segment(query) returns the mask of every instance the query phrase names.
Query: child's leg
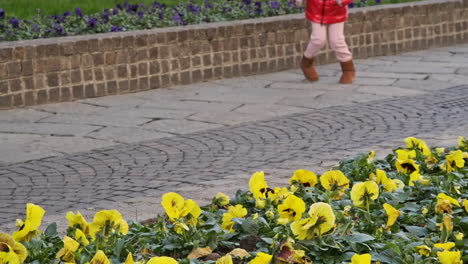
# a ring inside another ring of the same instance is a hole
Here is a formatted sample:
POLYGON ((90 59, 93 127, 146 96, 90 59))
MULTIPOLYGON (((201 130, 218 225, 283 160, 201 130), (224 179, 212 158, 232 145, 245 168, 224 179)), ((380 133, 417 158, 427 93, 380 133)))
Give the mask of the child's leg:
POLYGON ((352 55, 345 40, 344 33, 344 22, 342 23, 330 24, 328 28, 328 33, 330 46, 335 52, 336 57, 338 61, 340 61, 341 66, 343 74, 342 75, 339 82, 343 84, 350 84, 354 81, 355 77, 355 70, 354 65, 352 59, 352 55))
POLYGON ((312 31, 308 45, 303 55, 307 58, 312 58, 316 56, 325 45, 326 43, 326 31, 327 26, 312 22, 311 21, 312 27, 312 31))
POLYGON ((304 53, 304 55, 301 61, 301 68, 304 74, 305 78, 311 81, 317 81, 319 78, 314 66, 314 58, 325 45, 326 43, 326 26, 315 23, 312 22, 312 31, 309 43, 304 53))
POLYGON ((328 25, 328 34, 330 47, 335 51, 335 54, 338 61, 342 62, 346 62, 352 60, 352 55, 345 40, 344 33, 344 22, 340 23, 337 23, 328 25))

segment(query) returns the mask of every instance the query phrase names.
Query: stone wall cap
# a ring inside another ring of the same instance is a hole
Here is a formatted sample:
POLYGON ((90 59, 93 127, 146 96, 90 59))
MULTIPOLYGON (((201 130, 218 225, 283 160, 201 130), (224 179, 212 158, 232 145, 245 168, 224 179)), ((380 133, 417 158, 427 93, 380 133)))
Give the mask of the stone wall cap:
MULTIPOLYGON (((151 35, 161 33, 186 31, 189 30, 203 30, 213 28, 238 26, 242 25, 267 23, 279 21, 300 20, 304 19, 304 13, 300 13, 298 14, 291 14, 278 16, 259 18, 240 20, 206 23, 197 24, 182 26, 159 28, 121 32, 97 33, 99 34, 84 35, 64 37, 60 37, 41 39, 32 40, 12 41, 0 42, 0 49, 7 48, 34 46, 39 46, 55 44, 73 43, 74 42, 81 41, 98 40, 108 38, 120 38, 130 36, 134 36, 151 35)), ((463 0, 423 0, 423 1, 403 3, 397 4, 381 5, 351 9, 349 14, 358 13, 365 13, 384 9, 399 8, 438 4, 457 3, 455 2, 463 3, 463 0)))

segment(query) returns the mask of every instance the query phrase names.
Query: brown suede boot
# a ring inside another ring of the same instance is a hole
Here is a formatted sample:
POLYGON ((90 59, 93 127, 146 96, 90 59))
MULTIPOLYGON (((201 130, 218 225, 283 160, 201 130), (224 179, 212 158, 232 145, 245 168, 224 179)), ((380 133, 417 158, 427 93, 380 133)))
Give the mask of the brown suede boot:
POLYGON ((314 58, 307 58, 304 56, 301 61, 300 65, 304 75, 306 79, 307 79, 310 81, 318 81, 319 79, 319 77, 315 69, 314 64, 314 58))
POLYGON ((352 60, 348 61, 339 63, 341 64, 342 72, 343 72, 341 77, 339 83, 344 84, 352 84, 355 78, 355 70, 354 65, 352 60))

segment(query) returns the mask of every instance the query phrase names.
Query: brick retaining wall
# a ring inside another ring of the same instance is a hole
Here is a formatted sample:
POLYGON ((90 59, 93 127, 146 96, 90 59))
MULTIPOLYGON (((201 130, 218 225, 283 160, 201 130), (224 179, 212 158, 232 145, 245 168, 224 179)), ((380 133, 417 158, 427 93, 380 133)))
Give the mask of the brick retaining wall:
MULTIPOLYGON (((139 31, 37 40, 0 43, 0 109, 4 109, 48 103, 70 101, 79 99, 133 92, 218 79, 272 72, 296 68, 309 38, 309 22, 304 19, 304 14, 276 17, 139 31)), ((422 2, 352 9, 345 28, 347 39, 355 58, 364 58, 468 42, 468 0, 431 0, 422 2)), ((334 53, 327 48, 318 57, 318 62, 322 64, 335 62, 334 53)))

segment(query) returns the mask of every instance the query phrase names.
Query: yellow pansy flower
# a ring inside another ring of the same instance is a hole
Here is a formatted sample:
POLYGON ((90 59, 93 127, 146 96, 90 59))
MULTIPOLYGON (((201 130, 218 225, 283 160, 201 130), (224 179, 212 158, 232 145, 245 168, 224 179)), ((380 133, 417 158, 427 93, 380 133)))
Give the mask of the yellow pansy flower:
POLYGON ((431 248, 427 247, 429 246, 423 245, 419 245, 421 246, 416 246, 415 248, 417 253, 424 256, 428 257, 429 256, 431 252, 431 248))
POLYGON ((335 223, 335 216, 333 210, 329 204, 321 202, 319 202, 311 205, 308 213, 310 217, 300 220, 296 221, 291 224, 291 229, 296 237, 301 240, 312 239, 316 235, 320 236, 328 232, 334 227, 335 223))
POLYGON ((76 214, 72 213, 71 211, 66 214, 66 219, 68 220, 68 224, 70 227, 74 227, 75 225, 80 229, 86 234, 90 233, 89 232, 89 224, 78 210, 76 214))
POLYGON ((455 234, 454 235, 457 240, 463 240, 464 236, 464 233, 460 232, 458 232, 455 234))
POLYGON ((463 206, 464 206, 466 212, 468 212, 468 200, 464 200, 463 202, 463 206))
POLYGON ((437 252, 437 256, 441 264, 463 264, 463 262, 461 259, 461 252, 459 251, 444 251, 442 252, 437 252))
POLYGON ((409 137, 405 139, 406 147, 406 148, 411 149, 417 149, 421 151, 425 156, 430 156, 431 154, 431 152, 427 145, 423 140, 415 138, 416 137, 409 137))
POLYGON ((302 218, 302 214, 303 214, 306 208, 305 207, 305 202, 300 198, 294 195, 289 195, 284 201, 281 205, 278 206, 278 210, 280 217, 279 215, 278 223, 285 225, 291 221, 296 221, 302 218))
POLYGON ((374 181, 378 184, 382 184, 385 192, 391 192, 398 189, 398 186, 396 180, 388 178, 385 171, 378 169, 376 169, 376 173, 371 173, 369 177, 369 180, 374 181))
POLYGON ((84 233, 84 232, 79 229, 76 229, 75 233, 75 237, 74 237, 76 241, 81 242, 84 246, 88 246, 89 245, 89 241, 84 233))
POLYGON ((372 256, 369 254, 364 254, 360 255, 358 254, 354 254, 351 260, 350 264, 370 264, 371 262, 372 256))
POLYGON ((110 264, 110 262, 106 255, 105 254, 102 250, 98 250, 95 255, 90 261, 88 264, 110 264))
POLYGON ((451 248, 455 247, 455 243, 453 242, 448 242, 446 243, 438 243, 434 244, 434 247, 440 249, 446 250, 450 250, 451 248))
POLYGON ((351 190, 351 198, 353 202, 353 206, 354 205, 358 207, 366 207, 371 200, 374 200, 378 198, 379 194, 379 189, 377 184, 373 181, 368 181, 364 182, 355 183, 351 190))
POLYGON ((17 241, 24 241, 28 242, 41 231, 37 230, 41 224, 43 217, 45 213, 45 210, 39 206, 35 205, 29 202, 26 207, 26 218, 24 222, 22 220, 18 220, 17 223, 19 226, 19 230, 13 233, 13 239, 17 241))
POLYGON ((305 187, 314 187, 317 183, 318 182, 316 174, 310 171, 301 169, 300 170, 296 170, 293 175, 289 180, 290 185, 291 184, 295 181, 300 183, 301 184, 305 187))
POLYGON ((452 212, 452 204, 457 206, 460 207, 460 206, 459 202, 455 199, 443 193, 439 193, 437 197, 437 203, 436 201, 435 211, 437 214, 445 212, 450 213, 452 212))
POLYGON ((343 194, 345 189, 349 188, 349 180, 341 171, 337 170, 331 170, 333 171, 328 171, 321 175, 320 180, 321 185, 327 190, 332 191, 336 191, 339 193, 332 198, 336 199, 340 199, 343 194))
POLYGON ((275 186, 274 191, 269 198, 274 201, 273 202, 275 205, 279 203, 288 197, 288 196, 293 194, 288 188, 284 187, 276 187, 275 186))
POLYGON ((242 218, 248 214, 247 209, 243 207, 244 206, 238 204, 238 205, 228 207, 228 212, 223 214, 222 225, 222 229, 227 230, 230 232, 234 232, 234 226, 235 222, 231 221, 233 218, 242 218))
POLYGON ((448 232, 453 231, 453 223, 452 216, 450 215, 444 215, 442 222, 441 229, 442 231, 444 227, 446 229, 444 230, 450 231, 448 232))
POLYGON ((17 242, 9 235, 5 233, 0 233, 0 263, 23 263, 26 258, 27 258, 28 254, 27 250, 21 243, 17 242))
POLYGON ((102 230, 105 226, 108 222, 113 230, 118 228, 120 233, 124 235, 128 233, 128 223, 123 219, 121 213, 116 210, 103 210, 96 213, 94 217, 93 221, 89 226, 89 231, 91 238, 95 239, 96 234, 102 230))
POLYGON ((166 213, 171 221, 173 221, 176 219, 180 219, 190 214, 192 220, 191 224, 196 225, 198 217, 201 213, 201 210, 196 202, 190 199, 186 200, 179 194, 172 192, 168 192, 170 193, 165 193, 162 197, 162 201, 161 203, 166 213))
POLYGON ((232 256, 230 254, 226 254, 226 255, 222 257, 217 260, 216 259, 216 264, 233 264, 232 256))
POLYGON ((454 151, 450 152, 450 154, 446 156, 446 162, 441 165, 440 166, 441 169, 449 173, 453 171, 457 168, 463 168, 465 164, 464 155, 462 151, 460 150, 456 150, 458 151, 454 151))
POLYGON ((133 256, 131 252, 129 252, 125 261, 124 264, 138 264, 141 262, 135 262, 133 256))
POLYGON ((387 221, 386 226, 387 229, 394 225, 394 224, 399 216, 401 215, 401 212, 389 204, 387 203, 386 202, 383 206, 388 217, 387 221))
POLYGON ((419 180, 420 174, 420 166, 416 163, 417 162, 409 157, 413 157, 413 152, 415 151, 411 151, 397 150, 398 156, 398 158, 395 162, 395 166, 398 172, 401 172, 410 175, 409 185, 413 187, 415 181, 419 180))
POLYGON ((225 194, 220 192, 216 194, 215 199, 218 201, 219 205, 224 206, 229 204, 230 202, 230 197, 225 194))
POLYGON ((247 264, 266 264, 270 263, 272 259, 272 255, 267 254, 262 252, 259 252, 254 259, 253 259, 247 264))
POLYGON ((173 259, 175 258, 168 257, 162 256, 164 257, 154 257, 149 260, 146 264, 178 264, 177 260, 173 259))
POLYGON ((458 146, 460 148, 464 148, 468 146, 468 142, 467 139, 466 141, 464 137, 460 136, 459 135, 458 146))
POLYGON ((249 188, 255 199, 268 198, 273 194, 274 194, 274 190, 268 187, 264 177, 264 173, 265 172, 261 171, 253 174, 249 182, 249 188))
POLYGON ((62 261, 67 262, 75 262, 75 258, 74 254, 78 249, 80 245, 78 242, 71 238, 67 236, 65 236, 63 240, 64 244, 63 248, 57 252, 56 257, 62 261))
POLYGON ((367 162, 370 163, 374 160, 375 156, 375 151, 373 150, 371 151, 370 151, 367 158, 367 162))

